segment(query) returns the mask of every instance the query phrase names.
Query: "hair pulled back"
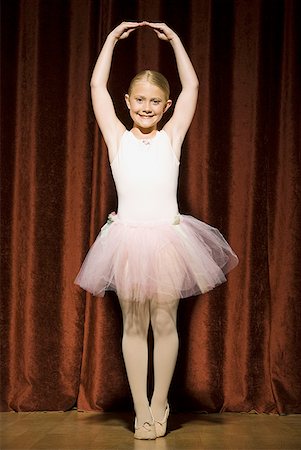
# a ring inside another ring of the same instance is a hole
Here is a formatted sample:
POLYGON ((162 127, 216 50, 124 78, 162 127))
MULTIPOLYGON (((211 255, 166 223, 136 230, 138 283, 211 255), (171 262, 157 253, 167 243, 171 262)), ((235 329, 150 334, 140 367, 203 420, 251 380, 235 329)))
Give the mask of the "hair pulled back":
POLYGON ((164 93, 166 97, 166 101, 167 100, 169 99, 170 91, 170 87, 168 82, 166 78, 160 73, 156 71, 150 70, 145 70, 140 72, 131 80, 130 85, 128 90, 128 94, 130 95, 132 91, 133 87, 136 82, 143 81, 147 81, 155 86, 159 87, 164 93))

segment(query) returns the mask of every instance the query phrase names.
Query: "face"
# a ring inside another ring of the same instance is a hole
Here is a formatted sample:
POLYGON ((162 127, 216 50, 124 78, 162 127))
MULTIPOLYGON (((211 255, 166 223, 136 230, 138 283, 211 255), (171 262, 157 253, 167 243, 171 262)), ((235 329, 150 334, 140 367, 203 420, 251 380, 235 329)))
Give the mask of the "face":
POLYGON ((130 112, 130 115, 134 123, 134 125, 145 132, 150 132, 156 129, 158 123, 171 104, 171 100, 166 100, 165 95, 163 90, 147 81, 137 81, 133 87, 130 95, 126 94, 125 99, 130 112))

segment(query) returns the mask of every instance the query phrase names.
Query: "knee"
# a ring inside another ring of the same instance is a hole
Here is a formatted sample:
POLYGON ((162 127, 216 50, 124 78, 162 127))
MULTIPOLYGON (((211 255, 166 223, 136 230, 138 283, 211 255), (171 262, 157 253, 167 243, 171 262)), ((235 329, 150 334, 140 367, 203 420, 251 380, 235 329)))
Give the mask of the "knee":
POLYGON ((151 323, 155 339, 156 337, 167 336, 176 333, 177 333, 176 324, 174 317, 173 317, 165 311, 160 311, 160 312, 152 315, 151 319, 151 323))
POLYGON ((122 309, 123 321, 123 336, 130 337, 141 337, 145 338, 147 337, 150 319, 149 313, 149 309, 148 305, 139 305, 132 302, 128 302, 120 301, 122 309))
POLYGON ((146 339, 148 334, 148 326, 145 324, 138 321, 133 320, 129 319, 125 319, 127 320, 124 320, 123 329, 123 336, 126 337, 138 337, 146 339))

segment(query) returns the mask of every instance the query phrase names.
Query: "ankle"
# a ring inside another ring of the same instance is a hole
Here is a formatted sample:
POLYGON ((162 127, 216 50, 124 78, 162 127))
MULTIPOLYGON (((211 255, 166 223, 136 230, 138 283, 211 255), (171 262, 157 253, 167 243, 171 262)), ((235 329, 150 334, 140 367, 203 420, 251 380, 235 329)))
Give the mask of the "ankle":
POLYGON ((152 399, 151 405, 151 409, 154 419, 160 421, 164 418, 167 406, 167 401, 166 399, 162 401, 154 401, 152 399))
POLYGON ((141 405, 138 407, 139 406, 135 406, 136 419, 136 423, 137 427, 143 426, 144 423, 149 423, 150 425, 153 424, 154 420, 149 405, 141 405))

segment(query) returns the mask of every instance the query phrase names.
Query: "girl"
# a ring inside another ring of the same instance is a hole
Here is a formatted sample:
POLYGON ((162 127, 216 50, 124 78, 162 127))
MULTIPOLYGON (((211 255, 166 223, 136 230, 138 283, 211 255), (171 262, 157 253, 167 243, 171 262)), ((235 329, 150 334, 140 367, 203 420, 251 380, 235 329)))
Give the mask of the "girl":
POLYGON ((176 196, 181 146, 194 114, 198 95, 198 80, 191 62, 178 36, 165 23, 133 22, 123 22, 108 35, 97 61, 91 79, 92 102, 96 118, 107 146, 111 168, 118 195, 118 212, 111 214, 88 253, 75 282, 94 295, 103 296, 106 290, 113 290, 117 292, 123 316, 123 331, 122 350, 136 415, 134 437, 138 439, 153 439, 165 435, 169 409, 167 397, 176 362, 178 350, 178 338, 176 326, 177 309, 180 298, 207 292, 226 280, 225 276, 238 262, 238 258, 218 230, 192 217, 179 214, 176 196), (135 30, 145 26, 150 27, 159 38, 170 43, 174 51, 182 89, 175 105, 173 114, 162 130, 158 131, 158 125, 163 115, 170 107, 169 86, 165 77, 157 72, 146 70, 135 76, 131 82, 125 99, 133 124, 132 130, 127 130, 116 115, 107 86, 114 47, 118 41, 126 38, 135 30), (150 406, 147 393, 148 344, 147 338, 150 323, 154 334, 154 389, 150 406))

